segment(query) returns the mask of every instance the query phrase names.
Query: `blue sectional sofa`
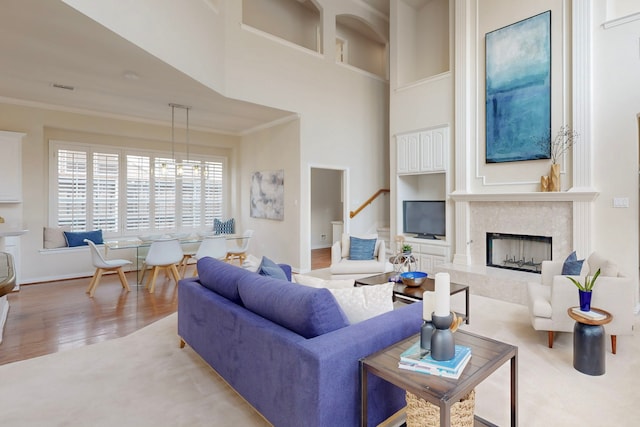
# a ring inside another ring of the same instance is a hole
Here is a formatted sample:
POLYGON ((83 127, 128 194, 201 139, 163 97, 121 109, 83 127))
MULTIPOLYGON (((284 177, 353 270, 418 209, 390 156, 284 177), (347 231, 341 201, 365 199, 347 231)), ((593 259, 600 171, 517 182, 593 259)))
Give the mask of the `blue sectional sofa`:
MULTIPOLYGON (((421 324, 421 304, 412 304, 350 326, 331 292, 326 289, 310 288, 280 279, 263 276, 211 258, 198 260, 199 277, 180 280, 178 300, 178 334, 190 346, 241 395, 276 427, 352 427, 360 425, 360 399, 359 360, 364 357, 418 332, 421 324)), ((392 415, 405 405, 404 391, 372 375, 368 380, 368 425, 375 425, 392 415)), ((291 270, 284 265, 289 280, 291 270)))

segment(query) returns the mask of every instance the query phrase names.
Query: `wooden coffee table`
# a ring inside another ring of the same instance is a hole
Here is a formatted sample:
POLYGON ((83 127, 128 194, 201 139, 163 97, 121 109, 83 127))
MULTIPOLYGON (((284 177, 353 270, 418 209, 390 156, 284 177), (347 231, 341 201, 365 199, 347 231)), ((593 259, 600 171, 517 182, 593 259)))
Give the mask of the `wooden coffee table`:
MULTIPOLYGON (((421 301, 424 291, 435 291, 435 283, 434 279, 427 277, 420 287, 409 287, 400 283, 395 283, 393 292, 394 300, 399 299, 408 302, 412 302, 421 301)), ((468 325, 470 320, 469 301, 469 286, 451 282, 450 287, 450 296, 465 291, 465 313, 456 313, 458 316, 463 318, 468 325)), ((383 284, 389 282, 390 278, 398 274, 394 272, 389 272, 355 280, 355 286, 366 286, 383 284)))
MULTIPOLYGON (((454 335, 456 344, 464 345, 471 348, 472 357, 458 380, 403 370, 398 367, 401 353, 418 340, 420 335, 413 336, 365 358, 360 361, 361 387, 361 426, 367 427, 367 375, 373 374, 439 407, 440 411, 440 427, 450 427, 451 406, 465 396, 486 378, 506 362, 510 360, 510 396, 511 426, 517 426, 517 347, 485 337, 458 330, 454 335)), ((477 416, 474 425, 489 426, 495 425, 477 416)))

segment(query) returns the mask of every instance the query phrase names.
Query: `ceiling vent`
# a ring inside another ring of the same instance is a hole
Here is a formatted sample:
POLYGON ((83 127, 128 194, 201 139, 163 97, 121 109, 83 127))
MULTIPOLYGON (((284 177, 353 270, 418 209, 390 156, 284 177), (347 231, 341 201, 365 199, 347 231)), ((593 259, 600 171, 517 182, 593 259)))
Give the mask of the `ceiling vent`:
POLYGON ((76 88, 73 86, 67 85, 55 83, 52 83, 51 86, 55 88, 67 90, 72 91, 76 88))

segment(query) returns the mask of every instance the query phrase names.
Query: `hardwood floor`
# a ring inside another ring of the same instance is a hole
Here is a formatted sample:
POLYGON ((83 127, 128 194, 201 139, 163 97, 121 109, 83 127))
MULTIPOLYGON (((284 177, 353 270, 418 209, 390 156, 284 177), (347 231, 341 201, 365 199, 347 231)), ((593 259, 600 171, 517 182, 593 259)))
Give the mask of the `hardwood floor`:
POLYGON ((90 277, 77 279, 20 286, 20 291, 8 294, 9 312, 0 349, 0 365, 99 342, 127 335, 172 313, 177 310, 177 288, 174 282, 163 276, 159 276, 154 294, 150 294, 144 288, 135 286, 136 277, 134 273, 126 273, 131 292, 123 290, 116 274, 111 274, 103 276, 93 298, 84 293, 90 281, 90 277))
POLYGON ((331 263, 331 248, 322 248, 318 249, 313 249, 311 252, 311 269, 315 270, 329 267, 331 263))
MULTIPOLYGON (((0 365, 79 347, 127 335, 177 311, 177 288, 174 282, 163 276, 159 277, 154 294, 150 294, 142 287, 135 287, 136 276, 135 272, 126 274, 131 289, 129 293, 122 289, 116 274, 103 275, 93 298, 89 298, 85 292, 91 277, 22 286, 19 292, 10 293, 8 297, 10 308, 0 347, 0 365)), ((330 248, 312 250, 312 269, 328 268, 330 264, 330 248)), ((191 268, 185 273, 188 278, 192 273, 191 268)))

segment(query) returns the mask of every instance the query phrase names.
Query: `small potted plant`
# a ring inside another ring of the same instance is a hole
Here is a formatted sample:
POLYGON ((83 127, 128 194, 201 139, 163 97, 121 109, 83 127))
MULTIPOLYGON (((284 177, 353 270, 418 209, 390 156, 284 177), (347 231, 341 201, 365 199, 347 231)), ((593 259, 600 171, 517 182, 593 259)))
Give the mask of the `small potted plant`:
POLYGON ((580 283, 579 281, 572 277, 566 277, 571 281, 572 281, 579 291, 580 311, 590 311, 590 307, 592 292, 594 286, 597 279, 600 274, 600 269, 598 269, 595 274, 591 278, 588 274, 585 279, 584 284, 580 283))
POLYGON ((404 255, 411 255, 412 251, 412 246, 408 244, 403 244, 402 247, 402 251, 404 255))

